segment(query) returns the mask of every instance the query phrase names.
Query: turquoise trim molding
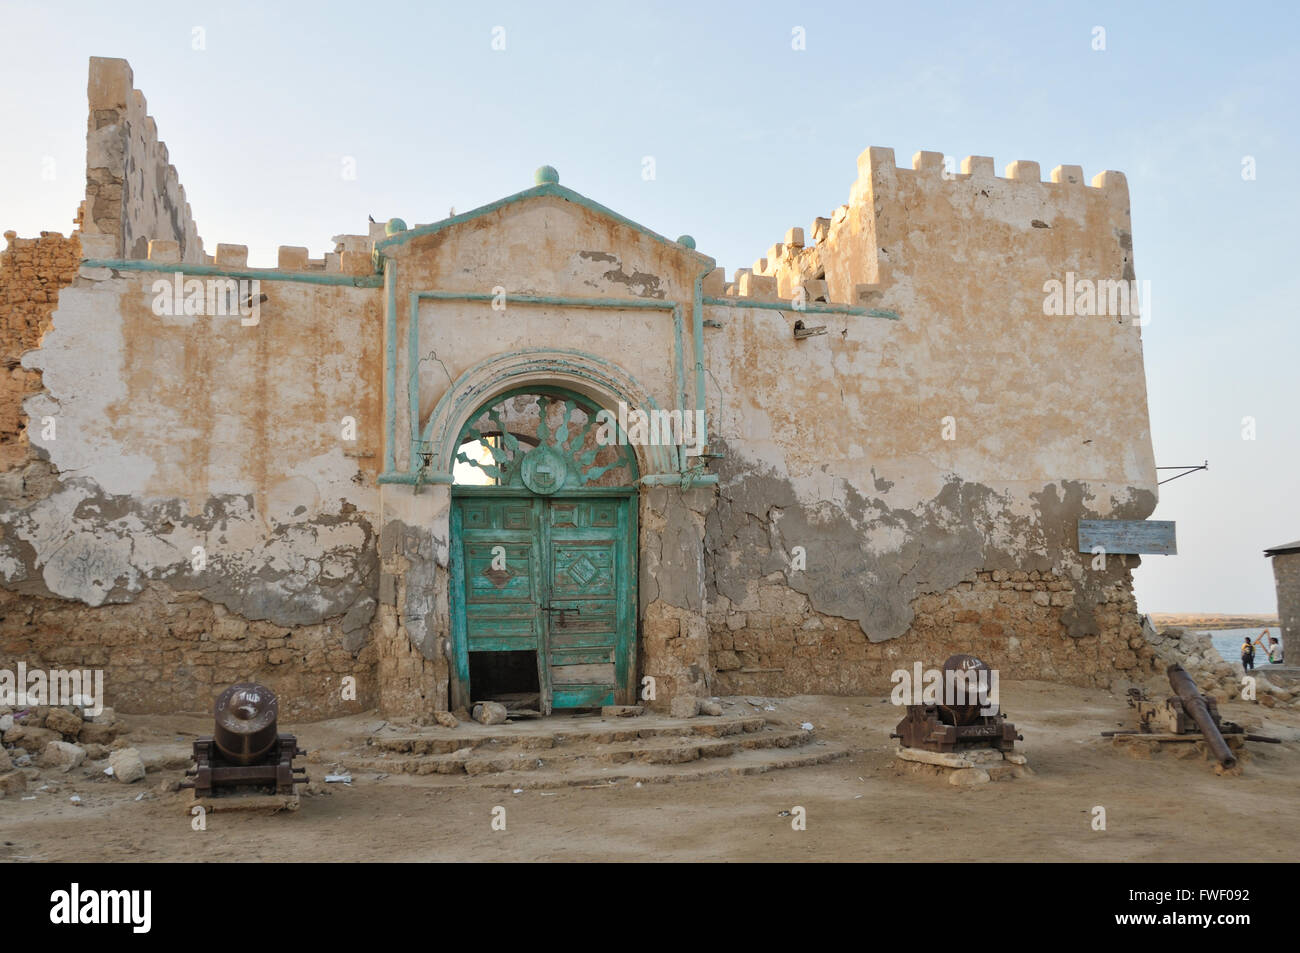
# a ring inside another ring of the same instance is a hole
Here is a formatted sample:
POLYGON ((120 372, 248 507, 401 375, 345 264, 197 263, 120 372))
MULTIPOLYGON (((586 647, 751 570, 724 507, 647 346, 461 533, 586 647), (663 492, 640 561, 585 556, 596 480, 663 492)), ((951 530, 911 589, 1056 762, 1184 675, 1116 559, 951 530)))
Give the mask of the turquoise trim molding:
MULTIPOLYGON (((679 305, 673 310, 674 328, 674 375, 677 392, 677 399, 684 410, 687 406, 687 398, 683 351, 683 319, 682 310, 679 305)), ((677 470, 685 470, 685 447, 677 447, 677 470)))
POLYGON ((415 486, 437 484, 452 484, 452 478, 450 474, 440 474, 436 473, 425 475, 418 472, 414 473, 406 472, 389 471, 378 475, 377 482, 381 484, 395 484, 415 486))
MULTIPOLYGON (((533 491, 523 487, 458 485, 453 487, 452 498, 475 497, 493 498, 508 497, 531 499, 537 497, 533 491)), ((587 487, 568 488, 554 495, 562 499, 571 497, 584 498, 630 497, 636 494, 635 485, 631 486, 587 487)))
POLYGON ((396 411, 397 322, 396 309, 396 262, 386 259, 384 267, 385 309, 385 437, 384 473, 391 473, 396 470, 395 455, 396 411))
MULTIPOLYGON (((710 267, 701 271, 694 280, 692 310, 693 318, 692 329, 695 363, 695 383, 696 409, 702 412, 705 425, 703 439, 703 444, 707 449, 708 441, 708 420, 706 406, 704 358, 703 309, 704 300, 702 291, 704 278, 714 269, 710 267)), ((684 452, 683 448, 683 462, 682 471, 686 470, 684 452)))
POLYGON ((762 301, 736 297, 703 297, 704 305, 716 306, 787 311, 796 311, 801 313, 824 314, 837 314, 874 317, 897 321, 901 319, 900 315, 892 310, 841 305, 809 303, 800 309, 784 302, 762 301))
POLYGON ((361 288, 380 288, 384 282, 381 275, 358 276, 321 272, 288 272, 270 269, 255 269, 233 270, 212 265, 179 263, 168 263, 146 260, 98 259, 83 259, 80 265, 88 267, 105 267, 120 271, 151 272, 166 274, 178 272, 192 276, 215 277, 249 280, 290 282, 330 286, 349 286, 361 288))
POLYGON ((540 296, 505 292, 502 296, 485 293, 438 291, 411 292, 413 298, 429 300, 490 302, 503 296, 507 304, 514 303, 600 309, 643 309, 668 311, 678 307, 677 303, 663 299, 641 298, 615 298, 540 296))
POLYGON ((420 437, 419 422, 419 372, 420 368, 419 351, 419 323, 418 304, 420 297, 420 292, 412 292, 409 299, 408 322, 408 343, 407 365, 408 373, 407 392, 409 435, 410 442, 408 461, 408 470, 413 473, 421 472, 418 463, 420 437))

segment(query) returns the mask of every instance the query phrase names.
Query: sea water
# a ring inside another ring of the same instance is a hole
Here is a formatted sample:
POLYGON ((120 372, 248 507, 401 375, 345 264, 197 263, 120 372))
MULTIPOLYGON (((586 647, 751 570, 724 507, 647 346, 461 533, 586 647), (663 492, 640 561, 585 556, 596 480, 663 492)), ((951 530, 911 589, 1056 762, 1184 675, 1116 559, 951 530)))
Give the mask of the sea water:
MULTIPOLYGON (((1204 629, 1196 630, 1210 635, 1214 646, 1225 661, 1240 664, 1240 647, 1248 635, 1253 643, 1265 630, 1277 640, 1281 640, 1281 630, 1279 626, 1266 627, 1227 629, 1204 629)), ((1255 664, 1257 668, 1263 668, 1269 665, 1266 653, 1262 647, 1256 645, 1255 664)))

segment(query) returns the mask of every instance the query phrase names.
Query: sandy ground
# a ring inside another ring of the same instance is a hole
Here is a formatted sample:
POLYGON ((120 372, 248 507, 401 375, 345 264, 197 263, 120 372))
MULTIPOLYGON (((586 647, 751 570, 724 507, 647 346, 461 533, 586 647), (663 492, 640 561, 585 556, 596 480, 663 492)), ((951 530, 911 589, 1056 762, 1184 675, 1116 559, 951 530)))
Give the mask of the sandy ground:
MULTIPOLYGON (((880 698, 803 697, 775 700, 782 723, 814 722, 818 736, 854 746, 851 756, 830 764, 725 780, 583 788, 530 789, 520 793, 480 787, 438 788, 436 779, 359 773, 351 786, 330 784, 321 795, 303 798, 300 811, 275 815, 211 814, 205 832, 191 830, 187 792, 159 794, 158 781, 182 777, 180 767, 163 770, 134 785, 42 772, 52 787, 33 800, 0 799, 0 861, 284 860, 313 862, 514 860, 970 861, 975 860, 1090 861, 1297 860, 1296 836, 1300 833, 1300 715, 1243 703, 1226 703, 1222 716, 1285 741, 1280 745, 1248 744, 1253 756, 1239 777, 1217 777, 1208 762, 1161 752, 1149 761, 1125 755, 1097 734, 1127 722, 1125 701, 1107 692, 1033 682, 1002 682, 1002 704, 1026 739, 1021 745, 1036 776, 966 788, 899 770, 888 735, 900 713, 880 698), (798 832, 780 812, 805 807, 808 828, 798 832), (506 807, 506 831, 491 830, 492 810, 506 807), (1106 831, 1092 830, 1093 807, 1106 808, 1106 831)), ((132 718, 131 742, 186 741, 207 727, 198 716, 132 718)), ((379 722, 369 716, 294 727, 305 747, 334 745, 379 722)), ((313 762, 308 771, 319 781, 326 766, 313 762)))

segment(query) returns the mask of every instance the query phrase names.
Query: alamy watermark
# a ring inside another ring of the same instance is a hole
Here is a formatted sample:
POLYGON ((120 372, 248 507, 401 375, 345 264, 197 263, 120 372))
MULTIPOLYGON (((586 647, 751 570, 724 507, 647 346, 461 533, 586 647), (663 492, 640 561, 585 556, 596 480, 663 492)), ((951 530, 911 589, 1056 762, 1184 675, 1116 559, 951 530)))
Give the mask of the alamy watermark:
POLYGON ((1043 314, 1051 316, 1102 316, 1109 315, 1135 318, 1134 325, 1144 326, 1151 321, 1151 289, 1149 280, 1096 279, 1078 278, 1074 272, 1067 272, 1064 280, 1050 279, 1044 283, 1043 314))
POLYGON ((83 709, 94 717, 103 712, 103 670, 56 670, 28 669, 24 662, 19 662, 16 671, 0 668, 0 706, 21 708, 42 706, 61 707, 71 706, 83 709))
POLYGON ((684 446, 691 455, 700 454, 706 443, 705 413, 701 408, 693 411, 651 409, 647 411, 629 408, 625 402, 620 401, 617 415, 610 411, 602 409, 596 415, 597 430, 595 439, 599 445, 642 446, 652 445, 684 446))
POLYGON ((195 278, 185 279, 183 272, 175 272, 171 280, 161 278, 154 281, 151 288, 154 295, 152 310, 156 316, 206 315, 213 316, 241 316, 241 325, 248 327, 255 326, 260 323, 260 304, 264 297, 260 291, 260 279, 209 278, 205 281, 195 278))
POLYGON ((147 889, 98 890, 81 888, 80 883, 72 882, 68 890, 56 890, 50 894, 51 907, 49 919, 52 924, 59 925, 91 924, 96 925, 129 925, 136 934, 150 933, 152 891, 147 889))
POLYGON ((921 662, 916 661, 912 670, 900 669, 893 672, 890 679, 894 686, 891 695, 891 702, 896 705, 940 705, 952 707, 978 704, 982 716, 993 716, 999 713, 999 675, 997 670, 981 666, 949 670, 930 669, 924 670, 921 662))

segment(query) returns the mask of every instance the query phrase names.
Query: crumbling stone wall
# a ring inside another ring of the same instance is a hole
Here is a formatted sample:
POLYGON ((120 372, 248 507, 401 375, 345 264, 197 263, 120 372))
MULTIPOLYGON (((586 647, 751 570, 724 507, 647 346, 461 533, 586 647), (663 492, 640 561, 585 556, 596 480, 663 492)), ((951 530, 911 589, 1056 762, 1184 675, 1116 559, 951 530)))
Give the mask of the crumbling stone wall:
POLYGON ((74 280, 81 255, 77 235, 67 238, 57 233, 43 232, 38 239, 21 239, 11 230, 4 234, 8 246, 0 255, 0 474, 24 462, 30 454, 23 400, 41 389, 40 371, 23 367, 20 362, 23 353, 38 347, 51 322, 60 291, 74 280))
POLYGON ((133 602, 92 608, 75 601, 31 596, 0 588, 0 667, 13 671, 21 660, 29 669, 86 668, 104 670, 104 691, 111 706, 129 712, 210 711, 218 694, 232 683, 250 680, 265 684, 277 693, 285 717, 324 717, 357 713, 377 704, 376 647, 369 642, 355 654, 344 647, 337 624, 286 626, 243 618, 197 594, 153 583, 133 602), (344 689, 347 676, 355 680, 355 699, 344 689))
POLYGON ((1278 615, 1281 625, 1281 641, 1286 655, 1294 652, 1295 663, 1300 660, 1300 552, 1285 552, 1271 557, 1277 596, 1278 615))
POLYGON ((435 712, 448 711, 451 707, 448 694, 448 667, 445 657, 428 659, 397 624, 398 614, 391 605, 382 605, 376 619, 375 645, 377 654, 378 707, 383 717, 424 722, 435 712))
POLYGON ((381 714, 388 718, 425 720, 434 712, 467 706, 469 699, 452 699, 449 690, 449 551, 447 541, 450 498, 447 486, 425 488, 423 497, 390 494, 387 501, 390 507, 380 538, 381 567, 377 611, 373 628, 378 654, 379 701, 381 714))
POLYGON ((814 611, 807 597, 785 586, 778 574, 751 585, 745 598, 737 603, 721 595, 709 609, 711 662, 716 670, 715 689, 722 694, 871 694, 888 690, 891 673, 920 661, 927 668, 938 668, 951 653, 976 654, 1006 678, 1032 678, 1108 687, 1117 676, 1139 680, 1155 670, 1155 652, 1143 638, 1128 571, 1116 568, 1096 593, 1099 630, 1094 636, 1070 637, 1063 618, 1073 604, 1077 585, 1070 576, 1038 571, 982 570, 952 588, 912 599, 913 620, 903 637, 873 642, 856 622, 814 611))
POLYGON ((640 699, 656 710, 670 710, 674 696, 701 697, 712 693, 712 673, 703 571, 704 561, 705 515, 714 503, 712 488, 659 487, 643 490, 640 497, 640 549, 638 590, 641 622, 638 646, 638 671, 654 679, 654 698, 640 699))

